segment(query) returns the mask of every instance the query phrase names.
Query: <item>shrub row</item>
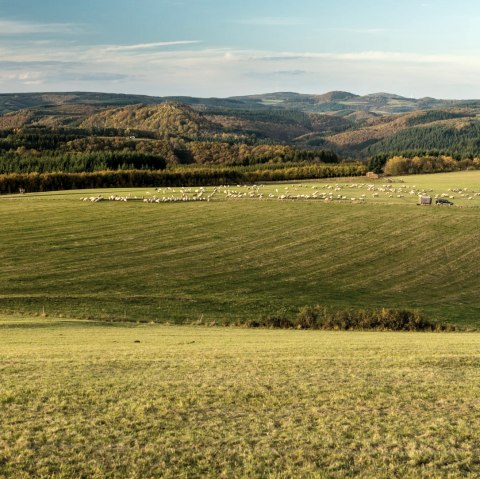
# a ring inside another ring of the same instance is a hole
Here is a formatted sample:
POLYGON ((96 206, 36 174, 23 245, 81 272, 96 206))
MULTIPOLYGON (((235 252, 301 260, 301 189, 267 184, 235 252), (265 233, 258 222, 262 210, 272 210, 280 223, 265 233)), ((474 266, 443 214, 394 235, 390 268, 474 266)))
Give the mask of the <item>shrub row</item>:
POLYGON ((366 173, 365 165, 358 164, 342 164, 340 165, 313 165, 271 170, 265 169, 252 170, 237 168, 199 168, 175 170, 148 171, 144 170, 114 171, 107 171, 88 173, 50 173, 10 174, 0 175, 0 194, 8 194, 17 193, 21 189, 27 192, 36 192, 79 189, 146 187, 185 186, 199 186, 276 181, 281 181, 348 176, 360 176, 366 173))
POLYGON ((384 167, 384 173, 392 176, 411 174, 422 174, 457 171, 471 169, 480 169, 480 159, 474 159, 456 160, 451 157, 445 156, 440 156, 414 157, 412 158, 396 156, 388 160, 384 167))
POLYGON ((417 311, 389 309, 385 308, 372 310, 360 309, 352 309, 334 310, 321 306, 303 306, 294 317, 286 311, 282 310, 273 314, 267 314, 256 320, 250 320, 236 325, 254 328, 262 327, 267 328, 292 329, 337 330, 410 331, 454 331, 455 327, 451 325, 442 325, 428 321, 417 311))

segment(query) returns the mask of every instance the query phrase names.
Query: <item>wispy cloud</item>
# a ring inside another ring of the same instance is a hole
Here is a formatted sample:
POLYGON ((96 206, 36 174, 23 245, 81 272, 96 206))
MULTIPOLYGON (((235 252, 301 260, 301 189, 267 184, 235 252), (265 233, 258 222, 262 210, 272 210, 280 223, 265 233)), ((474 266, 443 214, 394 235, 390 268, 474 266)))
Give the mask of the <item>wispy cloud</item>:
POLYGON ((419 65, 460 65, 474 67, 480 66, 480 57, 476 55, 447 55, 425 54, 410 52, 374 51, 344 52, 276 52, 256 50, 238 50, 223 48, 192 48, 202 42, 189 40, 159 42, 128 45, 93 45, 87 48, 76 44, 52 44, 48 46, 26 42, 0 48, 0 55, 3 65, 28 62, 37 64, 68 63, 75 62, 123 65, 150 64, 200 66, 215 63, 243 64, 247 63, 263 64, 282 63, 282 70, 289 71, 304 70, 304 68, 298 68, 298 64, 312 64, 324 62, 367 63, 385 64, 390 63, 419 65), (169 46, 186 47, 173 50, 169 46), (290 65, 294 68, 283 68, 283 64, 290 65))
POLYGON ((42 72, 36 71, 17 71, 19 72, 11 71, 0 71, 0 82, 15 82, 15 83, 27 86, 32 85, 38 85, 43 83, 45 76, 42 72))
POLYGON ((31 34, 65 34, 78 33, 84 29, 77 24, 65 23, 42 23, 28 22, 9 20, 0 20, 0 36, 22 35, 31 34))
POLYGON ((201 43, 200 41, 196 40, 181 40, 179 41, 169 41, 149 43, 138 44, 128 45, 114 45, 105 47, 105 51, 110 52, 126 52, 131 51, 146 50, 164 47, 176 46, 183 45, 189 45, 201 43))
POLYGON ((274 54, 276 55, 268 56, 252 57, 252 60, 257 60, 269 62, 270 62, 293 61, 298 60, 305 58, 304 55, 300 54, 274 54))
POLYGON ((64 83, 75 82, 88 83, 92 82, 109 83, 141 78, 136 75, 131 75, 112 72, 91 71, 83 72, 81 69, 82 65, 78 68, 71 69, 65 67, 61 70, 53 70, 42 68, 28 68, 28 64, 16 70, 8 70, 0 71, 0 82, 15 82, 20 85, 44 85, 53 82, 66 82, 64 83))
POLYGON ((349 61, 370 61, 388 63, 394 63, 447 64, 467 62, 469 63, 473 62, 478 65, 478 57, 473 58, 467 56, 441 55, 406 52, 372 51, 365 51, 363 52, 341 53, 307 54, 307 57, 349 61))
POLYGON ((298 54, 288 53, 281 53, 270 56, 260 56, 255 59, 258 61, 274 62, 289 61, 296 61, 313 60, 318 59, 342 61, 396 63, 427 63, 431 64, 462 63, 478 64, 480 59, 475 56, 448 55, 421 54, 409 52, 369 51, 363 51, 361 52, 348 52, 344 53, 328 52, 323 53, 313 52, 307 52, 298 54))
MULTIPOLYGON (((171 41, 125 45, 93 45, 86 47, 75 43, 57 42, 47 45, 19 41, 0 48, 0 88, 4 91, 30 91, 33 84, 50 91, 81 89, 105 91, 133 92, 164 95, 225 96, 262 91, 296 91, 316 93, 337 89, 368 93, 374 91, 391 91, 410 96, 432 96, 443 97, 441 93, 453 88, 457 91, 476 92, 480 73, 480 55, 435 55, 395 51, 312 52, 255 50, 240 50, 224 48, 208 48, 192 40, 171 41), (441 78, 442 83, 432 83, 432 78, 441 78)), ((463 97, 480 95, 464 92, 463 97)))
POLYGON ((61 74, 61 79, 68 81, 95 82, 116 82, 128 79, 134 78, 134 76, 125 74, 118 73, 100 72, 85 72, 87 73, 71 71, 61 74))

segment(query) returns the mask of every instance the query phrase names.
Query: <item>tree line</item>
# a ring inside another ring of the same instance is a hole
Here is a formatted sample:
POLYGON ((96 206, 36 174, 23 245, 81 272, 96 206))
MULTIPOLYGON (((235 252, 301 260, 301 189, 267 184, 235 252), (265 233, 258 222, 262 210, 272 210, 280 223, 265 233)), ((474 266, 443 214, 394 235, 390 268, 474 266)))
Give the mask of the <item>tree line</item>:
POLYGON ((394 176, 412 174, 423 174, 458 171, 470 169, 480 169, 480 158, 474 159, 455 160, 454 158, 446 156, 434 156, 418 157, 420 156, 411 157, 395 156, 387 161, 383 169, 385 174, 394 176))
POLYGON ((71 173, 90 172, 110 170, 161 170, 166 168, 167 162, 164 158, 158 155, 124 151, 116 152, 102 151, 100 152, 74 153, 37 152, 28 154, 15 152, 9 152, 0 156, 0 174, 17 173, 43 173, 58 172, 71 173))
POLYGON ((244 183, 257 183, 271 181, 284 181, 306 179, 359 176, 366 174, 366 165, 357 163, 330 165, 321 164, 313 165, 294 166, 276 169, 254 169, 254 167, 205 167, 172 169, 154 171, 150 170, 128 170, 73 173, 17 173, 0 175, 0 194, 9 194, 22 192, 36 192, 78 189, 152 187, 165 187, 222 185, 244 183))

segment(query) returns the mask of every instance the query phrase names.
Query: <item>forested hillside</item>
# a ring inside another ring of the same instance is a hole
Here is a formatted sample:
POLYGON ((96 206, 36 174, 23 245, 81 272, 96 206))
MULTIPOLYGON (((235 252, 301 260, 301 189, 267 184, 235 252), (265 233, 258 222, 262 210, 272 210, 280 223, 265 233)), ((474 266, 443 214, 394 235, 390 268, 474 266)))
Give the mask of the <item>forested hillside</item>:
MULTIPOLYGON (((115 152, 116 156, 133 154, 160 157, 166 165, 185 164, 244 165, 265 163, 308 162, 330 162, 367 159, 380 156, 441 154, 450 155, 458 159, 480 156, 480 101, 447 101, 428 98, 416 100, 385 93, 360 96, 347 92, 335 91, 320 95, 307 95, 295 93, 278 93, 228 98, 155 97, 94 93, 57 93, 0 95, 0 137, 1 171, 25 170, 29 158, 37 158, 32 169, 52 168, 54 164, 62 164, 68 154, 115 152), (56 157, 55 161, 43 161, 48 157, 56 157)), ((128 157, 124 162, 118 162, 119 167, 131 165, 128 157)), ((74 169, 80 164, 76 159, 74 169)))
POLYGON ((109 109, 89 117, 80 124, 80 128, 112 128, 125 131, 132 130, 155 131, 158 137, 167 138, 171 137, 196 138, 203 136, 213 135, 220 130, 219 126, 212 123, 202 115, 185 105, 171 102, 158 105, 148 106, 139 105, 115 109, 109 109))
POLYGON ((480 155, 480 121, 471 119, 470 121, 450 122, 439 122, 406 129, 385 138, 366 149, 367 154, 372 154, 387 153, 393 155, 408 152, 416 154, 423 154, 427 152, 434 152, 452 155, 458 157, 472 157, 480 155))

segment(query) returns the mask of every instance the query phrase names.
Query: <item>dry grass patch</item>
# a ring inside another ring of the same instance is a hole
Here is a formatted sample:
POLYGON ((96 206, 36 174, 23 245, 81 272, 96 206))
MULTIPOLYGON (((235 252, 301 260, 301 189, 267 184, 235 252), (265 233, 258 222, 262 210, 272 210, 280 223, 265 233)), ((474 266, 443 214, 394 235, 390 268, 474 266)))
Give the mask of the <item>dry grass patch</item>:
POLYGON ((475 334, 373 333, 215 329, 150 325, 102 325, 85 322, 36 320, 1 320, 0 369, 2 384, 0 391, 0 478, 130 478, 139 477, 312 478, 477 478, 480 474, 480 451, 476 425, 480 419, 480 336, 475 334))

